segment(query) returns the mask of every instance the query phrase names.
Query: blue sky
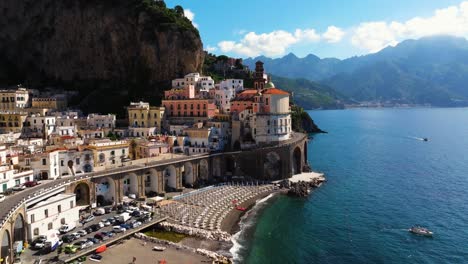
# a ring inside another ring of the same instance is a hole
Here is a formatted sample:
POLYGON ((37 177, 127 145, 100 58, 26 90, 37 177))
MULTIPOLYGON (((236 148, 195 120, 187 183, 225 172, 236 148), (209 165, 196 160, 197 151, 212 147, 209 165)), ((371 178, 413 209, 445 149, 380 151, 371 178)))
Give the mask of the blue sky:
POLYGON ((186 9, 186 15, 199 29, 205 48, 218 55, 223 54, 243 58, 261 55, 272 57, 280 57, 292 52, 301 58, 311 53, 321 57, 331 57, 344 58, 376 52, 389 45, 395 45, 405 39, 442 34, 468 37, 468 1, 452 0, 356 0, 349 1, 341 0, 320 1, 316 0, 269 0, 165 0, 168 7, 180 5, 186 9))

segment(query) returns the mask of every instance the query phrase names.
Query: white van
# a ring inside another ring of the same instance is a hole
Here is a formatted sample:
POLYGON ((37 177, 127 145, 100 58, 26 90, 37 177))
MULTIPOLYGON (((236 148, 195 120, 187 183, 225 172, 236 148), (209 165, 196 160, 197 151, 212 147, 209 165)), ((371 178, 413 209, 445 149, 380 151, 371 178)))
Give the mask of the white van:
POLYGON ((75 223, 70 223, 62 225, 62 227, 60 227, 59 232, 62 234, 64 234, 74 229, 75 229, 76 225, 75 223))

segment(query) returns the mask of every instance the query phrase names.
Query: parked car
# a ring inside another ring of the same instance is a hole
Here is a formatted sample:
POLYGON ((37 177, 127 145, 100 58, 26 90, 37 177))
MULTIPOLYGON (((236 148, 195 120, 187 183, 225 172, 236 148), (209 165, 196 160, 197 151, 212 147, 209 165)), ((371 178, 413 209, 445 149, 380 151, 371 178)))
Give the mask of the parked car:
POLYGON ((38 181, 29 181, 25 183, 24 182, 24 186, 30 188, 28 187, 33 187, 40 184, 38 181))
POLYGON ((104 241, 108 239, 109 237, 101 233, 96 233, 94 236, 94 238, 100 240, 100 241, 104 241))
POLYGON ((3 202, 5 199, 5 195, 1 194, 0 195, 0 202, 3 202))
POLYGON ((100 243, 99 239, 93 237, 89 237, 88 239, 87 237, 87 240, 93 242, 91 243, 96 244, 100 243))
POLYGON ((119 226, 127 230, 131 229, 131 226, 128 224, 122 224, 119 226))
POLYGON ((94 212, 93 214, 96 216, 103 215, 105 214, 105 209, 103 208, 97 208, 94 212))
POLYGON ((93 221, 95 218, 93 215, 90 215, 86 217, 83 221, 86 223, 93 221))
POLYGON ((112 207, 108 206, 109 207, 104 207, 106 215, 107 214, 112 212, 112 207))
POLYGON ((68 243, 70 243, 76 239, 74 235, 73 234, 70 234, 62 236, 62 238, 63 242, 68 243))
POLYGON ((88 241, 84 240, 81 240, 76 242, 72 245, 77 249, 85 249, 86 247, 86 242, 88 241))
POLYGON ((15 191, 21 191, 26 189, 26 186, 22 184, 18 185, 17 185, 12 188, 14 192, 15 191))
POLYGON ((111 225, 110 221, 109 221, 106 219, 101 222, 102 223, 105 225, 103 226, 110 226, 111 225))
POLYGON ((132 228, 136 228, 142 225, 143 224, 139 221, 134 221, 136 222, 132 223, 131 227, 132 225, 132 228))
POLYGON ((77 232, 73 232, 75 233, 69 234, 74 237, 74 241, 75 240, 81 237, 81 235, 77 232))
POLYGON ((82 230, 77 231, 78 234, 82 237, 88 234, 88 232, 82 229, 82 230))
POLYGON ((101 228, 103 228, 105 225, 102 221, 96 224, 101 228))
POLYGON ((94 224, 88 227, 93 231, 91 232, 95 232, 99 230, 100 228, 101 230, 101 226, 98 224, 94 224))
POLYGON ((64 252, 67 254, 71 254, 76 253, 77 249, 77 247, 73 245, 66 245, 64 249, 64 252))
POLYGON ((104 236, 111 237, 115 236, 113 235, 115 234, 111 231, 104 231, 100 233, 104 236))
POLYGON ((116 233, 125 232, 126 230, 127 229, 120 226, 114 226, 112 230, 116 233))
POLYGON ((40 238, 34 241, 36 242, 33 242, 33 245, 34 249, 39 249, 37 250, 44 248, 47 241, 47 239, 43 237, 44 238, 40 238))
POLYGON ((142 213, 138 210, 136 210, 131 213, 131 214, 133 217, 137 217, 141 216, 142 213))

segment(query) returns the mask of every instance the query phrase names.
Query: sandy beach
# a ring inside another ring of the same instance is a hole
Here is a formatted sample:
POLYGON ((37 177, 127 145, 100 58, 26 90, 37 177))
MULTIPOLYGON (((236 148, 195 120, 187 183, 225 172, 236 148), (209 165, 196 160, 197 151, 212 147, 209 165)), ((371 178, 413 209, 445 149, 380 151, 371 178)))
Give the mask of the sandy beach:
MULTIPOLYGON (((109 264, 131 264, 133 257, 136 257, 136 264, 158 264, 158 260, 166 260, 167 264, 175 263, 178 264, 207 263, 211 263, 211 259, 190 251, 182 249, 178 249, 171 247, 167 247, 165 251, 161 252, 154 251, 151 249, 155 246, 160 246, 162 245, 148 242, 144 246, 142 240, 132 238, 128 240, 124 240, 124 243, 113 246, 101 254, 103 258, 100 263, 109 264)), ((97 263, 88 259, 84 263, 88 264, 97 263)))

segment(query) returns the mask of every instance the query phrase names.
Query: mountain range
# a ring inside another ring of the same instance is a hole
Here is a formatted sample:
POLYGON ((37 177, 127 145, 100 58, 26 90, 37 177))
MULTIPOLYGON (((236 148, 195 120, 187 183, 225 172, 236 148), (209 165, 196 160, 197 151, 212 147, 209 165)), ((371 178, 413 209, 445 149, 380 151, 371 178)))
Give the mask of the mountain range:
POLYGON ((252 68, 257 60, 263 61, 266 71, 275 75, 290 78, 303 78, 313 81, 320 86, 329 87, 344 98, 360 102, 379 102, 413 104, 428 104, 434 106, 453 106, 468 105, 468 46, 468 41, 464 38, 445 36, 435 36, 412 40, 407 40, 402 42, 394 47, 388 47, 377 53, 345 59, 327 58, 322 59, 312 54, 300 59, 291 53, 281 58, 273 59, 262 56, 246 59, 242 62, 252 68))

